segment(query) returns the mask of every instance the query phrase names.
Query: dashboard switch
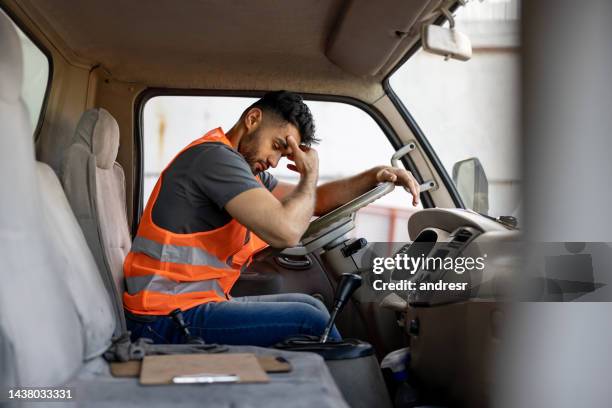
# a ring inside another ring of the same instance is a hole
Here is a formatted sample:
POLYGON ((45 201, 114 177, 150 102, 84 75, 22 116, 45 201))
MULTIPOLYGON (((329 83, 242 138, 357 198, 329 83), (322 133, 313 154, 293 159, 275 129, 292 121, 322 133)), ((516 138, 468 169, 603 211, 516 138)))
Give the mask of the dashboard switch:
POLYGON ((354 241, 345 247, 341 249, 341 251, 344 256, 345 257, 349 257, 356 253, 362 249, 367 245, 367 240, 364 238, 359 238, 354 241))

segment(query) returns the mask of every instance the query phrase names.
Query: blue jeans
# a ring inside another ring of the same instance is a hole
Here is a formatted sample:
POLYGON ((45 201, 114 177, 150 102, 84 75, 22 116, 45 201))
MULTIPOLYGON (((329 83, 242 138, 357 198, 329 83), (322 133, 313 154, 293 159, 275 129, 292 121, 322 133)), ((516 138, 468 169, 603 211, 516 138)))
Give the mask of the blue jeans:
MULTIPOLYGON (((232 345, 270 346, 295 335, 321 335, 329 319, 329 313, 323 303, 309 295, 294 293, 255 296, 237 297, 225 302, 209 302, 183 312, 185 321, 192 335, 201 337, 205 342, 232 345)), ((170 317, 159 317, 152 323, 143 323, 127 318, 128 329, 132 332, 132 339, 143 337, 151 338, 156 343, 184 343, 184 337, 170 317)), ((330 333, 330 339, 342 339, 335 326, 330 333)))

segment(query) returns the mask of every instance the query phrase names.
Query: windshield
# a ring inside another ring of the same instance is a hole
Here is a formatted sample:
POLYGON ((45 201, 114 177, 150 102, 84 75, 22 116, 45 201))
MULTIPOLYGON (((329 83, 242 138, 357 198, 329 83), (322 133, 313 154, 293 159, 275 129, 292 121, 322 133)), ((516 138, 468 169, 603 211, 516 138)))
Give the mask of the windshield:
POLYGON ((511 215, 518 218, 521 201, 520 188, 519 92, 520 88, 519 67, 520 60, 519 45, 519 5, 517 0, 489 0, 481 2, 472 0, 455 12, 456 29, 468 35, 472 43, 472 58, 467 62, 452 60, 420 50, 413 55, 390 77, 390 85, 413 117, 434 150, 456 187, 466 207, 493 216, 511 215), (486 178, 479 177, 483 170, 486 178))

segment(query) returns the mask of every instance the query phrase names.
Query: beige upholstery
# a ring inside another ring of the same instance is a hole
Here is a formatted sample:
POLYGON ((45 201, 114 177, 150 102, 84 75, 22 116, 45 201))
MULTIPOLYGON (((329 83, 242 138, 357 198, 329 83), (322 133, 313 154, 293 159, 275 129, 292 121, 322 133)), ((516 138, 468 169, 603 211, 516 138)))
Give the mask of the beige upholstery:
POLYGON ((69 290, 80 320, 85 341, 85 361, 101 355, 107 350, 111 343, 111 337, 115 324, 112 313, 112 306, 108 295, 104 289, 104 284, 94 260, 68 202, 55 172, 46 164, 37 161, 37 175, 40 193, 44 204, 43 211, 45 226, 52 233, 52 237, 46 245, 58 256, 59 260, 55 273, 61 276, 69 290))
POLYGON ((111 169, 96 169, 96 188, 99 222, 105 255, 120 295, 124 290, 123 278, 123 262, 131 247, 131 239, 128 228, 125 201, 125 178, 122 167, 116 161, 111 169))
POLYGON ((21 97, 21 85, 23 77, 23 66, 21 49, 17 35, 15 31, 11 26, 11 22, 2 15, 0 18, 1 30, 0 44, 2 47, 2 58, 0 58, 0 102, 17 106, 19 106, 20 111, 23 107, 21 97))
POLYGON ((123 171, 119 164, 115 162, 119 145, 119 129, 116 120, 104 109, 98 108, 89 110, 83 114, 78 124, 73 141, 64 154, 61 166, 62 183, 67 196, 95 258, 110 295, 114 299, 117 324, 116 335, 125 328, 121 298, 124 287, 123 278, 123 261, 130 249, 131 243, 126 214, 125 179, 123 171))
POLYGON ((96 161, 96 167, 100 169, 110 169, 115 162, 119 146, 119 129, 117 121, 104 109, 92 109, 83 114, 76 129, 73 142, 81 144, 89 149, 91 153, 95 155, 96 161))
POLYGON ((335 31, 327 45, 326 54, 329 59, 344 70, 359 76, 384 76, 389 70, 388 64, 396 61, 398 52, 402 55, 414 44, 418 36, 418 19, 438 1, 422 0, 413 0, 408 2, 404 0, 351 0, 345 9, 342 17, 336 25, 335 31))
MULTIPOLYGON (((22 53, 17 33, 10 21, 0 9, 0 48, 2 55, 0 59, 0 282, 0 385, 1 390, 19 386, 55 385, 64 382, 76 372, 82 363, 85 346, 80 323, 69 289, 51 270, 61 268, 61 258, 46 244, 54 238, 53 232, 44 227, 44 218, 41 206, 42 200, 38 190, 33 144, 33 135, 26 109, 20 94, 23 75, 22 53)), ((8 403, 6 391, 1 401, 8 403)))
POLYGON ((103 81, 97 90, 112 88, 115 93, 117 84, 139 89, 143 86, 191 89, 254 90, 288 89, 293 91, 351 96, 372 104, 385 93, 380 83, 397 62, 419 39, 418 21, 443 0, 328 0, 324 1, 268 0, 246 2, 200 1, 181 2, 181 8, 173 0, 157 0, 148 7, 138 7, 132 1, 118 0, 80 2, 76 8, 71 0, 40 1, 19 0, 19 6, 53 41, 74 64, 102 67, 102 72, 110 73, 111 88, 103 81))

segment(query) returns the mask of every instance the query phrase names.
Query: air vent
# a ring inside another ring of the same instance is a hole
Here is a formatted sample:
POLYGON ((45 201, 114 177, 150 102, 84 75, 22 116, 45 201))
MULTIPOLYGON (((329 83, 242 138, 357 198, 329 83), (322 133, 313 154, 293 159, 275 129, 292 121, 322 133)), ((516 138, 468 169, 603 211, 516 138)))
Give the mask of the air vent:
POLYGON ((473 234, 469 230, 465 229, 460 229, 454 234, 454 238, 450 241, 448 245, 453 248, 461 248, 468 241, 472 238, 473 234))

